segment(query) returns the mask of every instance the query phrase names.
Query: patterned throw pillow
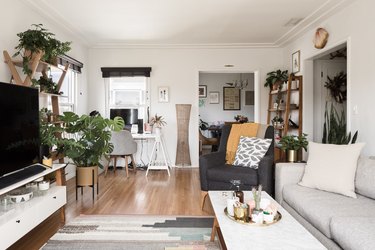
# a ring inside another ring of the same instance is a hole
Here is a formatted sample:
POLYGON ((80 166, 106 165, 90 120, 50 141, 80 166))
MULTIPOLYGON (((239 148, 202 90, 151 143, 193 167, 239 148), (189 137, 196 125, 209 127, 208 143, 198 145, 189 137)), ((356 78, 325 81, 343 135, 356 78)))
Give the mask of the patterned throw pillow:
POLYGON ((240 139, 235 158, 234 165, 253 168, 258 169, 259 162, 263 158, 267 151, 273 139, 265 139, 253 137, 247 137, 241 136, 240 139))

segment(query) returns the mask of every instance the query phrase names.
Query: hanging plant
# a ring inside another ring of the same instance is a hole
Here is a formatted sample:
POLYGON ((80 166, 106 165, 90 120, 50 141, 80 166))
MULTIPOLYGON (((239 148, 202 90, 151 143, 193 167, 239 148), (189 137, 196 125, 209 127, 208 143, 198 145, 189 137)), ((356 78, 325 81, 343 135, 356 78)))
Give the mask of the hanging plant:
POLYGON ((330 90, 330 93, 334 100, 339 103, 343 103, 347 98, 347 74, 342 71, 335 76, 331 79, 328 75, 327 77, 327 81, 324 86, 330 90))

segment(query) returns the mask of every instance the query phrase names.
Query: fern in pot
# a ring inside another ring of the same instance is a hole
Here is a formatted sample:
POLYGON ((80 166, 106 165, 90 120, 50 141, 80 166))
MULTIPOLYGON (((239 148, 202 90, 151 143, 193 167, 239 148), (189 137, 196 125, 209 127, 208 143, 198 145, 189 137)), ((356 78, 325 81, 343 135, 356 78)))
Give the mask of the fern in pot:
POLYGON ((103 168, 101 161, 102 157, 107 155, 112 152, 114 146, 110 143, 111 135, 111 131, 120 131, 124 126, 124 120, 120 117, 115 117, 113 120, 104 118, 99 114, 91 115, 82 115, 80 116, 72 112, 64 112, 64 115, 59 116, 59 120, 63 123, 65 138, 60 141, 59 152, 63 153, 66 157, 70 158, 77 167, 77 175, 76 180, 77 186, 90 186, 97 183, 98 167, 103 168))

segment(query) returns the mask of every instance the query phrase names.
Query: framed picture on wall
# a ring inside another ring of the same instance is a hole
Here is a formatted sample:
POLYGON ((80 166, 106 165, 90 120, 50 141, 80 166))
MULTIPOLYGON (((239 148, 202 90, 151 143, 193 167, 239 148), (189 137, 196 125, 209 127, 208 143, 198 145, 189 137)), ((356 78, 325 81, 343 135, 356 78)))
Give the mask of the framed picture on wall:
POLYGON ((231 87, 223 87, 223 110, 241 110, 241 90, 237 88, 231 87))
POLYGON ((169 88, 167 87, 158 87, 158 102, 162 103, 166 103, 169 102, 169 88))
POLYGON ((206 98, 207 96, 207 85, 199 85, 199 98, 206 98))
POLYGON ((211 92, 209 92, 209 103, 212 104, 219 104, 219 94, 221 94, 217 91, 213 92, 215 91, 211 92))
POLYGON ((298 73, 300 70, 300 50, 297 51, 292 54, 292 73, 298 73))

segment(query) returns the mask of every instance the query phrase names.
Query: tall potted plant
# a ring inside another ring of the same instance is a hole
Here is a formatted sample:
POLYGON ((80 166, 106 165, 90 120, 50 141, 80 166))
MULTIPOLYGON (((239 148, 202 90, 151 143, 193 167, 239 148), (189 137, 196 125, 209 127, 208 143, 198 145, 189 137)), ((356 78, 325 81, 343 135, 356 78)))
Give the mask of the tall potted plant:
POLYGON ((120 131, 124 126, 124 120, 120 117, 115 117, 113 120, 104 118, 97 113, 91 116, 87 115, 78 116, 78 115, 72 112, 64 112, 64 115, 59 116, 59 120, 63 123, 64 132, 69 135, 68 138, 62 139, 58 150, 63 153, 65 156, 70 158, 77 167, 77 174, 76 179, 77 186, 90 186, 97 183, 98 167, 104 168, 100 161, 103 156, 107 155, 113 150, 113 146, 110 142, 111 135, 111 131, 120 131), (94 170, 94 183, 92 174, 94 170))
POLYGON ((307 151, 308 142, 306 136, 308 135, 304 133, 300 136, 292 135, 286 135, 282 137, 279 143, 280 143, 282 150, 286 151, 287 159, 288 162, 296 162, 297 160, 297 155, 298 151, 302 148, 306 151, 307 151))

